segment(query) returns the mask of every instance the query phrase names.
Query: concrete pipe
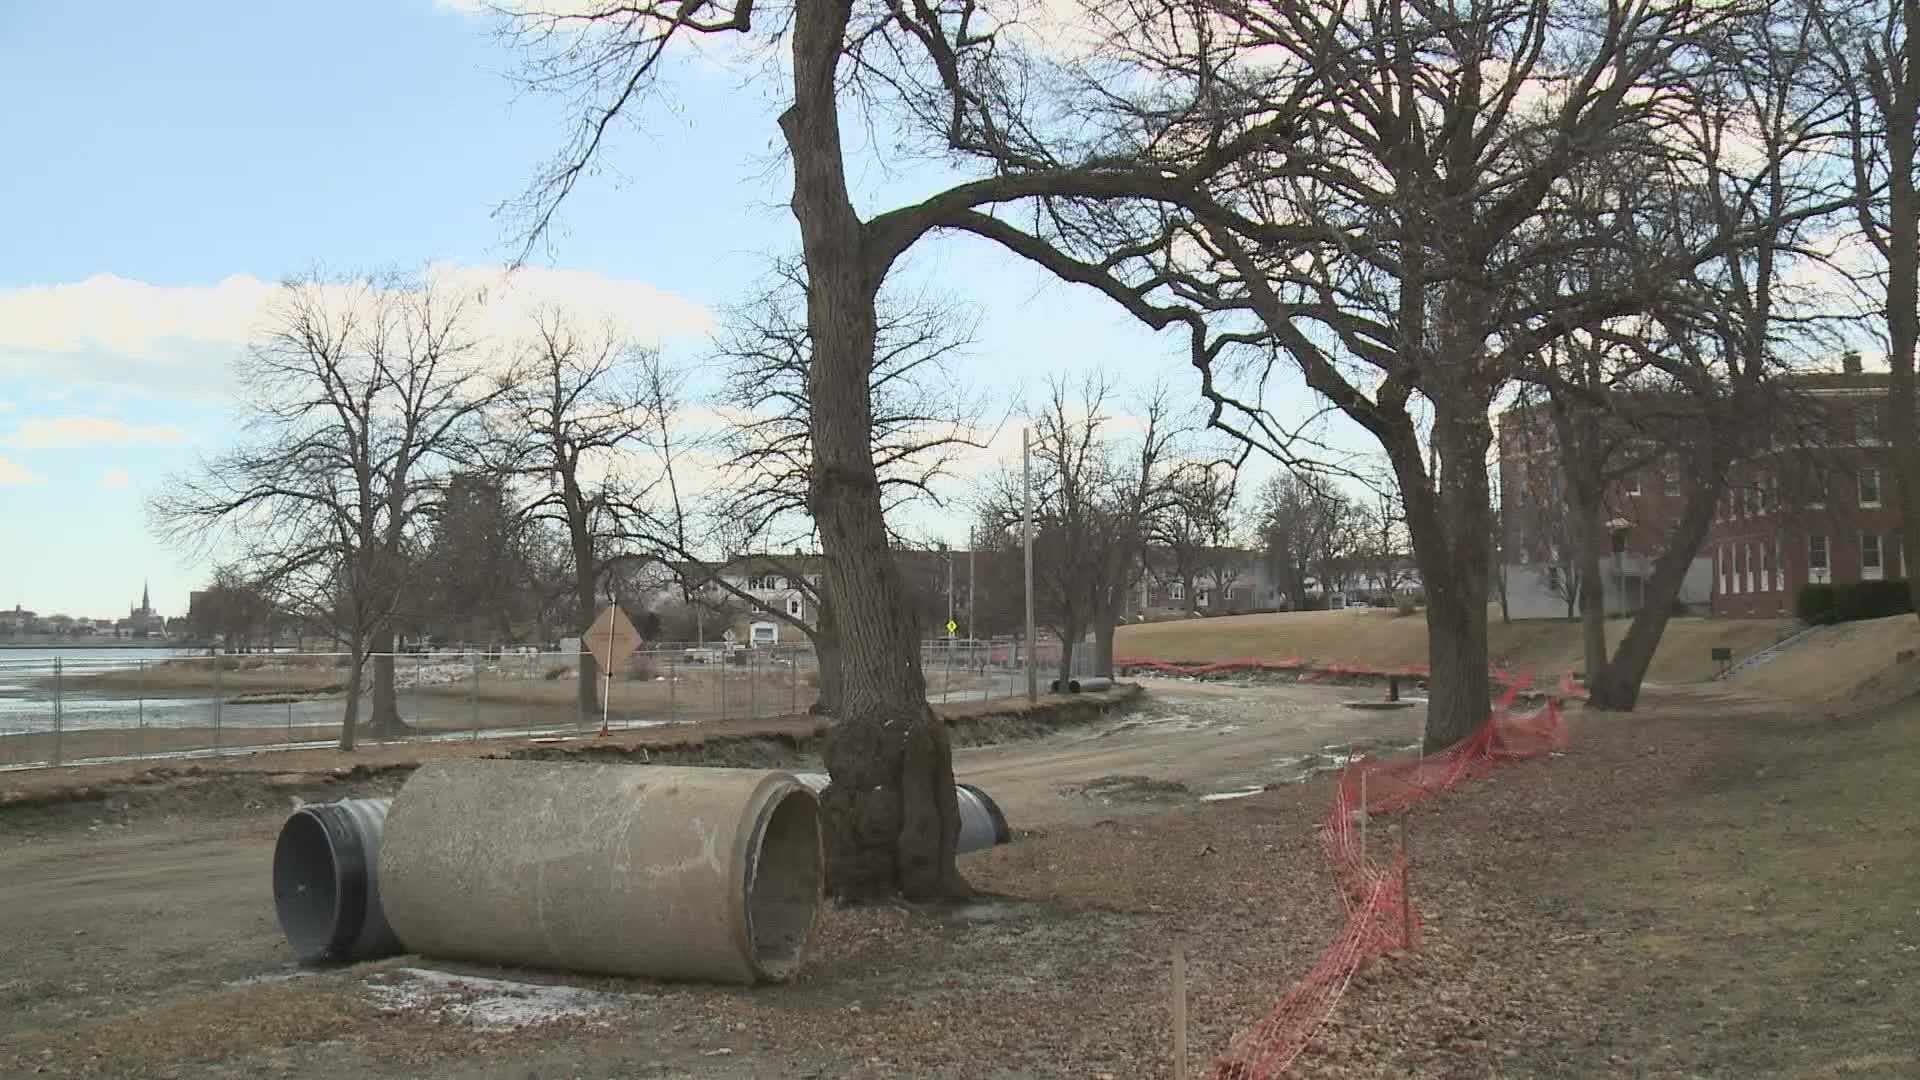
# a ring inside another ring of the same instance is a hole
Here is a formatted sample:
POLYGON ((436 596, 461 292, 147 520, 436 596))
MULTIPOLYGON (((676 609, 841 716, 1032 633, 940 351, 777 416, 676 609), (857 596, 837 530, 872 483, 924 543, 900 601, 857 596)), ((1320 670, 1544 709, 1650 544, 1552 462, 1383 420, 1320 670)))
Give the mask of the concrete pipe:
POLYGON ((796 972, 811 944, 823 893, 824 871, 815 795, 787 773, 736 769, 472 760, 432 763, 418 769, 396 797, 387 821, 379 874, 387 918, 406 950, 441 958, 605 974, 740 983, 784 980, 796 972))
POLYGON ((1108 690, 1113 684, 1113 679, 1105 677, 1088 677, 1069 681, 1068 688, 1070 693, 1094 692, 1108 690))
MULTIPOLYGON (((956 793, 960 816, 960 829, 956 851, 963 853, 986 849, 1011 840, 1011 830, 1006 818, 993 799, 980 789, 970 784, 957 783, 956 793)), ((817 793, 824 791, 831 783, 828 773, 795 773, 793 777, 817 793)))
POLYGON ((272 873, 276 911, 281 928, 298 958, 304 962, 336 962, 373 959, 398 953, 401 948, 384 915, 377 872, 390 799, 365 799, 304 806, 291 815, 282 827, 275 848, 272 873))

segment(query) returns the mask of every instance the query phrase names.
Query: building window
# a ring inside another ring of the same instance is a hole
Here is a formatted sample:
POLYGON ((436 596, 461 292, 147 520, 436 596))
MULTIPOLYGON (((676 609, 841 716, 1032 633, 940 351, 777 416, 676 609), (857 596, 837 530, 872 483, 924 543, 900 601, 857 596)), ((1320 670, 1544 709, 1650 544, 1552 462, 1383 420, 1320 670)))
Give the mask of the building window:
POLYGON ((1626 480, 1625 494, 1632 496, 1637 496, 1642 494, 1641 480, 1637 472, 1626 480))
POLYGON ((1808 583, 1829 583, 1831 579, 1829 556, 1828 538, 1824 535, 1815 534, 1808 537, 1808 583))
POLYGON ((1772 580, 1767 562, 1768 556, 1765 543, 1761 542, 1753 546, 1754 557, 1757 556, 1757 579, 1759 592, 1770 592, 1772 588, 1772 580))
POLYGON ((1781 555, 1781 547, 1778 535, 1773 538, 1773 561, 1776 591, 1785 592, 1786 586, 1783 561, 1781 555))
POLYGON ((1861 580, 1879 580, 1884 577, 1882 556, 1881 537, 1876 533, 1867 532, 1860 535, 1861 580))
POLYGON ((1816 469, 1810 473, 1808 506, 1817 510, 1825 507, 1828 490, 1828 478, 1824 469, 1816 469))
POLYGON ((1203 607, 1210 606, 1211 590, 1207 589, 1198 589, 1196 595, 1196 602, 1198 606, 1203 607))
POLYGON ((1730 570, 1730 559, 1729 550, 1725 545, 1721 545, 1718 550, 1718 569, 1719 591, 1722 595, 1728 594, 1730 590, 1729 578, 1730 570))
POLYGON ((755 575, 748 578, 747 587, 749 591, 776 591, 781 587, 778 578, 770 575, 755 575))
POLYGON ((1858 473, 1859 505, 1864 508, 1877 508, 1881 503, 1879 469, 1871 467, 1865 467, 1858 473))
POLYGON ((1806 445, 1819 446, 1829 443, 1829 420, 1824 409, 1816 408, 1806 415, 1802 432, 1806 445))
POLYGON ((1764 515, 1770 512, 1773 507, 1775 484, 1771 474, 1762 472, 1756 481, 1757 491, 1758 513, 1764 515))
POLYGON ((1624 555, 1627 549, 1627 531, 1623 529, 1612 530, 1610 541, 1612 554, 1617 556, 1624 555))
POLYGON ((1745 591, 1750 593, 1756 591, 1755 566, 1755 554, 1754 545, 1749 542, 1742 545, 1742 561, 1745 578, 1745 591))
POLYGON ((1170 599, 1176 601, 1183 601, 1185 598, 1185 588, 1183 583, 1179 582, 1173 582, 1168 587, 1168 594, 1170 599))
POLYGON ((1884 439, 1883 414, 1879 404, 1867 402, 1856 405, 1854 414, 1856 442, 1860 445, 1880 445, 1884 439))
POLYGON ((789 616, 796 618, 802 617, 803 611, 803 603, 802 598, 796 595, 788 597, 787 606, 787 612, 789 616))

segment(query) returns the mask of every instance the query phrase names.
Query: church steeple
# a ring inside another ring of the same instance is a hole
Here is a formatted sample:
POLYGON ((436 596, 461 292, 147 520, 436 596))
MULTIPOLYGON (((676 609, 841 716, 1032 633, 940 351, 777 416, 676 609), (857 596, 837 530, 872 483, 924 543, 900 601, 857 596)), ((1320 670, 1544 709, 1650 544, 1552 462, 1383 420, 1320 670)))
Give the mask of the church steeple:
POLYGON ((141 605, 142 613, 151 612, 149 583, 143 579, 143 589, 141 605))

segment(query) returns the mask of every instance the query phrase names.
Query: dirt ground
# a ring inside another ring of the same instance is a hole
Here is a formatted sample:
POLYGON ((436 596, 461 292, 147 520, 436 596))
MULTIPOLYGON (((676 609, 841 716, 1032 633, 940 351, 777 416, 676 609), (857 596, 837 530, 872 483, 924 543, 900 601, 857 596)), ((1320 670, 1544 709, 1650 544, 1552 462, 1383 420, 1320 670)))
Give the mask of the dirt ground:
MULTIPOLYGON (((1271 613, 1159 622, 1119 628, 1115 646, 1117 656, 1175 662, 1297 658, 1328 663, 1366 662, 1379 667, 1399 667, 1428 660, 1424 615, 1403 616, 1385 609, 1350 609, 1339 611, 1271 613)), ((1736 660, 1768 647, 1799 628, 1791 619, 1713 619, 1689 617, 1671 620, 1649 672, 1649 680, 1665 684, 1709 680, 1717 667, 1711 657, 1714 646, 1730 647, 1736 660)), ((1580 626, 1560 620, 1499 621, 1497 606, 1489 611, 1490 650, 1494 658, 1512 669, 1530 669, 1540 677, 1583 667, 1580 626)), ((1607 626, 1610 645, 1617 645, 1630 620, 1614 619, 1607 626)))
MULTIPOLYGON (((0 898, 8 960, 0 970, 0 1076, 837 1077, 1145 1077, 1170 1075, 1166 959, 1175 935, 1187 940, 1192 1063, 1196 1071, 1308 969, 1343 917, 1313 832, 1332 794, 1326 781, 1285 784, 1252 797, 1203 802, 1199 796, 1311 774, 1333 742, 1389 745, 1411 736, 1420 709, 1381 714, 1340 709, 1355 689, 1165 683, 1137 713, 1037 740, 961 750, 956 771, 999 799, 1019 833, 1016 842, 962 860, 985 901, 954 910, 828 910, 816 956, 794 985, 730 990, 465 968, 407 958, 307 974, 294 967, 274 925, 266 876, 273 834, 292 801, 391 790, 400 774, 182 788, 163 799, 0 814, 0 898)), ((1920 877, 1909 865, 1919 827, 1910 781, 1920 760, 1920 704, 1842 721, 1712 688, 1657 692, 1634 717, 1575 716, 1569 753, 1507 770, 1414 809, 1415 895, 1429 921, 1426 948, 1365 970, 1297 1069, 1320 1077, 1920 1076, 1920 877)))

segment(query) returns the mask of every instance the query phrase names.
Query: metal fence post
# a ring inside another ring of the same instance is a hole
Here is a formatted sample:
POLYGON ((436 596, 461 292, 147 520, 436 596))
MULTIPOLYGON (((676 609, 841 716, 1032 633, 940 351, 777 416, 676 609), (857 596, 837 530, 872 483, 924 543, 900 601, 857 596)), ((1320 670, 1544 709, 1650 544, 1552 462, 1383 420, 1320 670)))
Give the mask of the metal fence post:
POLYGON ((677 673, 677 663, 678 657, 672 653, 668 653, 668 722, 673 722, 676 717, 677 673))
POLYGON ((59 767, 63 762, 63 660, 57 656, 54 660, 54 707, 53 716, 54 726, 53 737, 52 764, 59 767))
POLYGON ((757 719, 757 705, 758 697, 757 690, 758 660, 757 649, 749 649, 748 658, 749 705, 747 716, 749 720, 757 719))
POLYGON ((214 664, 212 681, 214 698, 213 705, 214 732, 213 737, 213 755, 218 757, 221 753, 224 699, 222 670, 223 666, 223 657, 217 652, 214 657, 214 664))
POLYGON ((479 652, 474 652, 471 656, 470 718, 472 726, 472 741, 477 741, 479 732, 479 706, 481 670, 479 652))
POLYGON ((146 661, 142 658, 138 660, 138 680, 136 696, 137 704, 137 720, 135 757, 146 757, 146 743, 144 719, 144 697, 146 686, 146 661))

